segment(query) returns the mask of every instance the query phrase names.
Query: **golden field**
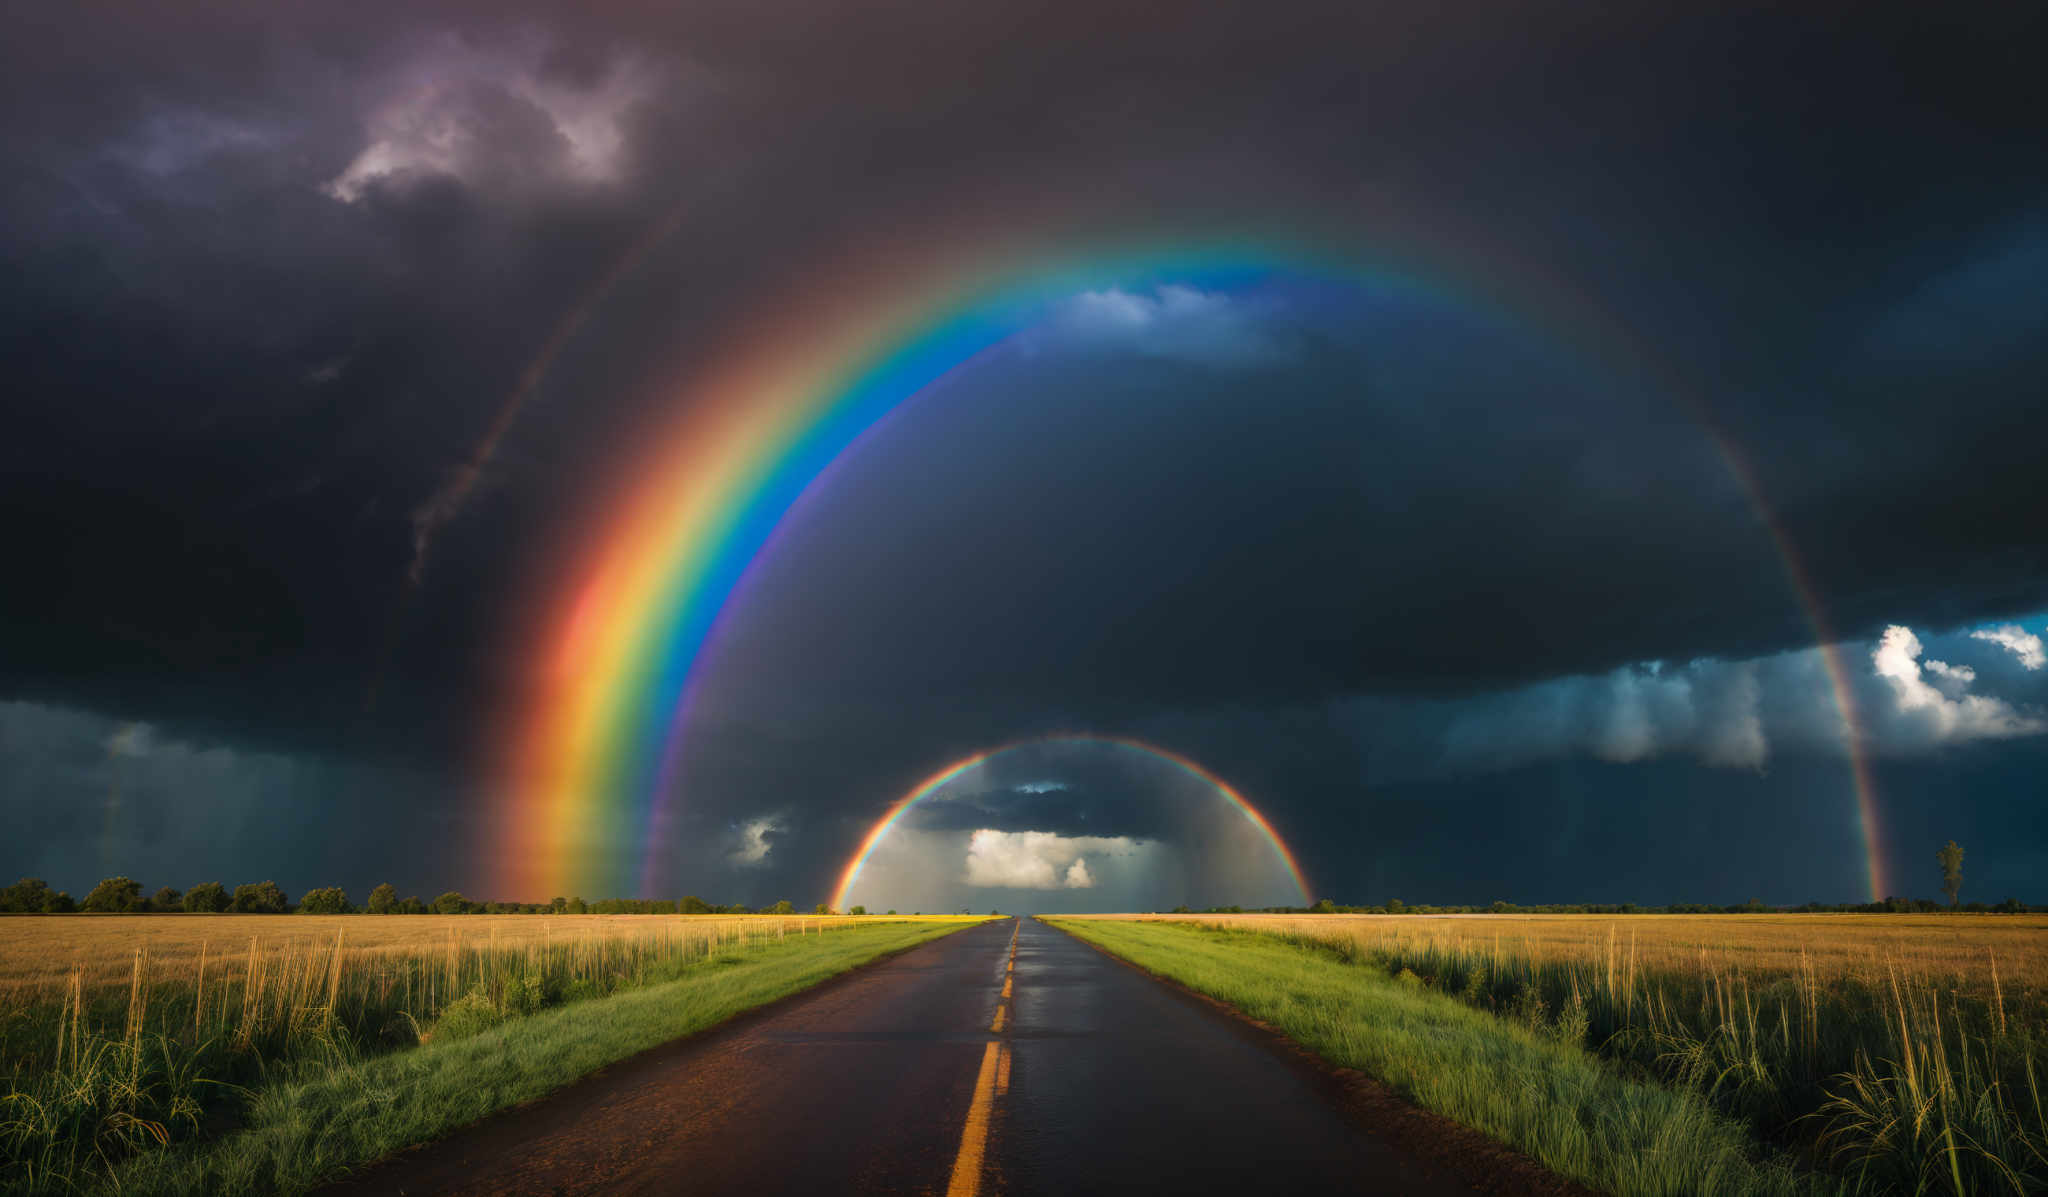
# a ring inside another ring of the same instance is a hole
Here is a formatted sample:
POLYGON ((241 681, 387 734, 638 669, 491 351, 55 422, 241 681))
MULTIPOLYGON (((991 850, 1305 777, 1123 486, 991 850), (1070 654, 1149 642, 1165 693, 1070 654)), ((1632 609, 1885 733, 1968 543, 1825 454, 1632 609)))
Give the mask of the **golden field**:
POLYGON ((1815 974, 1879 984, 1892 972, 1918 982, 1958 982, 1971 992, 1987 992, 1995 978, 2009 1002, 2018 994, 2048 995, 2048 916, 1975 914, 1935 915, 1793 914, 1668 915, 1494 914, 1396 915, 1189 915, 1084 916, 1153 921, 1175 921, 1299 936, 1398 952, 1432 948, 1547 963, 1605 967, 1611 962, 1653 972, 1731 971, 1753 976, 1815 974))
MULTIPOLYGON (((253 948, 260 962, 274 970, 288 961, 317 955, 327 960, 340 942, 343 971, 391 960, 463 954, 567 949, 641 948, 662 956, 700 953, 706 944, 815 933, 864 921, 851 916, 661 915, 353 915, 161 914, 157 915, 36 915, 0 917, 0 994, 68 982, 76 970, 87 986, 130 984, 137 952, 145 953, 148 973, 156 979, 195 974, 203 957, 215 973, 225 958, 246 967, 253 948)), ((873 915, 865 921, 902 921, 873 915)))

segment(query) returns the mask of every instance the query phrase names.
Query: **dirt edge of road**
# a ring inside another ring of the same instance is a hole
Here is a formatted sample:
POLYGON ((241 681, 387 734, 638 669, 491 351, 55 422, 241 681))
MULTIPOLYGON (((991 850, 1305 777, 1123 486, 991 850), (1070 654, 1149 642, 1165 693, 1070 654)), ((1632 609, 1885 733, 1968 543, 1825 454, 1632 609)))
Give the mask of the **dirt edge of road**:
POLYGON ((1414 1105, 1391 1088, 1361 1071, 1332 1063, 1264 1021, 1250 1017, 1233 1006, 1138 965, 1045 922, 1112 961, 1233 1022, 1252 1039, 1298 1066, 1315 1072, 1335 1090, 1344 1111, 1371 1134, 1481 1192, 1546 1197, 1600 1197, 1599 1192, 1553 1172, 1529 1156, 1473 1128, 1414 1105))

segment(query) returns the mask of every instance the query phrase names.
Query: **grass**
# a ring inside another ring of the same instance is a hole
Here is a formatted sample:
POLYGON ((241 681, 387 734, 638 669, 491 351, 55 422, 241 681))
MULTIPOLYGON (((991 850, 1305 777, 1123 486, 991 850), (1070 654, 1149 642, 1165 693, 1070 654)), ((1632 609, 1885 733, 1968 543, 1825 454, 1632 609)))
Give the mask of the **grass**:
POLYGON ((327 1176, 559 1086, 596 1067, 974 921, 957 919, 638 917, 573 918, 544 930, 551 918, 522 917, 518 935, 486 918, 254 918, 256 935, 233 953, 184 940, 211 927, 239 933, 246 919, 9 919, 6 927, 79 945, 42 975, 7 974, 0 1026, 0 1188, 27 1193, 122 1191, 278 1192, 300 1190, 327 1176), (107 961, 128 956, 125 980, 107 961))
MULTIPOLYGON (((2043 920, 2000 916, 1881 918, 1821 915, 1691 918, 1685 916, 1193 917, 1145 931, 1261 947, 1268 944, 1341 970, 1356 983, 1402 983, 1513 1028, 1592 1050, 1622 1076, 1654 1081, 1737 1120, 1755 1139, 1868 1192, 2028 1193, 2048 1189, 2048 1131, 2041 1082, 2048 1071, 2048 949, 2043 920)), ((1092 922, 1075 930, 1090 935, 1111 924, 1092 922)))

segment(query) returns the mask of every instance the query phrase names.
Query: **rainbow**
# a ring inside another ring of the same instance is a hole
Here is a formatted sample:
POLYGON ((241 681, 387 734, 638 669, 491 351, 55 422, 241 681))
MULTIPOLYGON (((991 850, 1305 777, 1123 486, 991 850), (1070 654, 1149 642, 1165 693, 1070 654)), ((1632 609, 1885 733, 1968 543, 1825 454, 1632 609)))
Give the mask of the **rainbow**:
MULTIPOLYGON (((520 640, 548 645, 505 740, 512 748, 500 771, 491 852, 499 892, 526 895, 647 892, 656 884, 690 706, 690 679, 721 613, 784 516, 813 482, 868 429, 931 384, 1041 319, 1053 300, 1106 285, 1143 289, 1169 282, 1228 287, 1277 273, 1354 282, 1450 300, 1446 292, 1386 266, 1332 265, 1328 249, 1221 241, 1048 261, 1043 254, 996 250, 965 255, 938 248, 924 261, 896 257, 832 272, 836 285, 789 297, 780 317, 729 337, 718 363, 694 371, 671 424, 653 431, 579 530, 599 531, 555 559, 543 585, 557 596, 520 640)), ((1622 356, 1693 412, 1766 526, 1821 643, 1842 715, 1872 896, 1883 888, 1876 805, 1853 701, 1814 588, 1751 470, 1687 388, 1675 386, 1610 318, 1568 301, 1545 304, 1580 314, 1565 336, 1622 356)))
POLYGON ((1006 753, 1037 744, 1056 743, 1098 744, 1137 752, 1168 763, 1212 787, 1242 813, 1248 822, 1264 836, 1290 875, 1304 906, 1310 902, 1310 888, 1297 859, 1268 819, 1226 781, 1190 759, 1159 746, 1123 736, 1059 735, 1024 740, 981 751, 950 763, 917 783, 877 820, 843 870, 830 902, 834 910, 846 909, 848 895, 873 851, 897 822, 914 805, 965 774, 1006 753))

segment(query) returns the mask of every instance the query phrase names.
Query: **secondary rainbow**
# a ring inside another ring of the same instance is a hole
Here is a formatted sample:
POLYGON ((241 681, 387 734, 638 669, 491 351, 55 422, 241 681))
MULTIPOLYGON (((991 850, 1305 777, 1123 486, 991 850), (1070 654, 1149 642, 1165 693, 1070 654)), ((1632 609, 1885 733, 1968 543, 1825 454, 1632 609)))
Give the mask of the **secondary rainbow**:
MULTIPOLYGON (((689 681, 721 614, 786 512, 843 451, 898 406, 1042 317, 1053 299, 1111 285, 1140 290, 1172 282, 1224 288, 1278 273, 1352 281, 1475 307, 1400 270, 1353 263, 1319 246, 1215 241, 1110 254, 1088 252, 1050 261, 1041 251, 937 249, 924 261, 893 257, 827 272, 832 281, 788 298, 776 315, 727 337, 719 363, 694 371, 671 423, 647 436, 580 530, 597 534, 548 559, 544 588, 557 594, 528 635, 548 645, 507 738, 512 748, 498 779, 493 852, 500 892, 532 899, 585 889, 593 893, 650 892, 657 886, 690 698, 689 681)), ((1813 586, 1752 474, 1684 387, 1668 388, 1705 428, 1773 538, 1828 658, 1845 729, 1871 892, 1883 885, 1875 804, 1856 713, 1813 586)), ((1630 358, 1630 369, 1669 381, 1605 314, 1578 311, 1560 337, 1630 358)))
POLYGON ((1005 753, 1033 745, 1052 743, 1098 744, 1138 752, 1167 763, 1211 786, 1242 813, 1248 822, 1262 834, 1288 872, 1304 906, 1310 901, 1310 887, 1297 860, 1273 825, 1234 786, 1191 759, 1154 744, 1126 737, 1083 735, 1059 735, 1017 741, 956 760, 918 782, 878 820, 845 866, 831 899, 832 909, 845 910, 848 896, 873 851, 909 809, 957 779, 1005 753))

